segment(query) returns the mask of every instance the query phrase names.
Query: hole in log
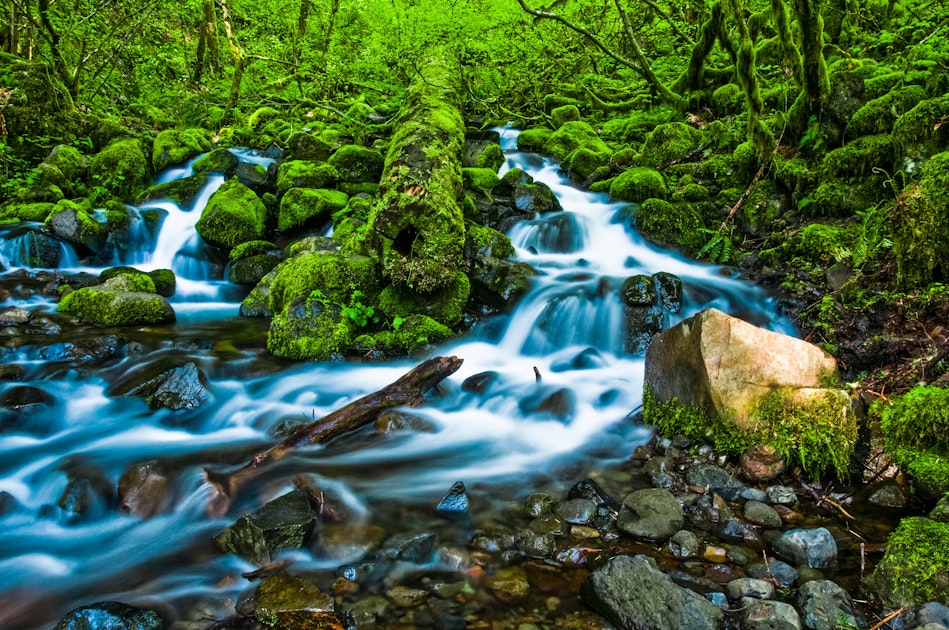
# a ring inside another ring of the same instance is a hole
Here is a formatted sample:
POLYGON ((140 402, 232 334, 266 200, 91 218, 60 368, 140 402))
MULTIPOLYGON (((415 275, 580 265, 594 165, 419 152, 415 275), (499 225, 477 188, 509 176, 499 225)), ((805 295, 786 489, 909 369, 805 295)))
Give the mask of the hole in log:
POLYGON ((393 241, 392 248, 401 255, 406 256, 411 253, 413 243, 419 235, 418 229, 410 225, 400 231, 393 241))

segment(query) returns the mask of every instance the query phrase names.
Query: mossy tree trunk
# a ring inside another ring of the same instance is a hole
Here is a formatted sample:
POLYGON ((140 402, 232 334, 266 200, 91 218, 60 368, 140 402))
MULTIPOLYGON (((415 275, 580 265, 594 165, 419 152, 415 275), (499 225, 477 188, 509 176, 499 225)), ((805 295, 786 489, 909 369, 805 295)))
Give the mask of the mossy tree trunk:
POLYGON ((723 12, 721 2, 714 2, 710 8, 708 19, 703 24, 691 51, 689 65, 673 86, 673 90, 680 94, 693 91, 701 88, 705 71, 706 61, 722 31, 723 25, 723 12))
POLYGON ((220 53, 217 41, 217 24, 214 4, 213 0, 202 0, 202 17, 199 32, 199 40, 196 52, 195 66, 192 76, 193 83, 197 84, 201 82, 205 71, 216 71, 220 69, 220 53))
POLYGON ((799 86, 802 85, 803 60, 799 48, 791 33, 789 8, 784 0, 771 0, 771 11, 773 23, 782 47, 782 55, 785 66, 789 69, 799 86))
POLYGON ((322 41, 319 52, 320 53, 319 60, 320 65, 324 63, 332 42, 332 38, 339 9, 339 0, 331 0, 331 4, 327 19, 322 41))
POLYGON ((306 37, 307 24, 311 1, 309 0, 301 0, 296 29, 293 37, 290 58, 290 62, 295 66, 299 64, 302 44, 306 37))
POLYGON ((808 116, 813 115, 819 117, 830 93, 830 84, 823 52, 824 39, 823 32, 823 19, 821 15, 822 0, 792 0, 795 16, 800 32, 800 49, 802 57, 802 76, 804 92, 803 96, 808 116))
POLYGON ((384 276, 394 283, 423 294, 447 287, 456 280, 462 264, 465 229, 463 213, 457 200, 461 190, 461 153, 464 142, 464 125, 460 109, 462 78, 458 59, 446 52, 438 52, 421 61, 417 75, 409 88, 389 150, 381 181, 379 197, 371 215, 372 243, 381 259, 384 276))

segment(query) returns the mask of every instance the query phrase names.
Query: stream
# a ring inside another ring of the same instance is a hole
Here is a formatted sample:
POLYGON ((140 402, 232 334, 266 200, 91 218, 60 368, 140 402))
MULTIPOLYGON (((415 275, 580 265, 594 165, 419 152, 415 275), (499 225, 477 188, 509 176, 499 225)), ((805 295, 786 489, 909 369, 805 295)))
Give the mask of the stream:
MULTIPOLYGON (((237 557, 220 553, 210 540, 237 517, 292 489, 292 474, 305 471, 316 486, 331 491, 354 523, 375 523, 397 533, 407 512, 429 510, 460 479, 474 497, 511 501, 532 492, 562 490, 591 470, 626 460, 636 446, 648 440, 652 431, 628 419, 641 404, 644 357, 626 354, 621 284, 630 275, 669 272, 683 279, 682 309, 664 315, 666 327, 711 306, 773 330, 794 334, 792 323, 778 313, 774 299, 730 268, 700 264, 653 245, 611 219, 624 205, 573 187, 549 158, 516 152, 516 131, 501 130, 508 168, 519 167, 551 187, 566 211, 518 223, 509 233, 519 258, 539 271, 530 291, 511 314, 482 321, 466 336, 438 348, 437 354, 461 356, 465 363, 416 414, 429 424, 433 431, 347 436, 324 447, 311 447, 281 462, 260 479, 221 518, 206 515, 211 492, 203 469, 239 466, 249 455, 271 444, 276 426, 315 419, 392 382, 421 359, 381 363, 292 363, 271 358, 265 351, 266 322, 237 317, 244 289, 215 278, 194 224, 208 198, 224 179, 215 175, 190 207, 182 209, 170 201, 150 202, 132 214, 157 209, 164 217, 158 234, 140 233, 141 247, 111 262, 145 269, 172 268, 178 277, 178 292, 170 300, 179 318, 174 325, 105 332, 119 335, 120 351, 104 359, 62 360, 49 346, 64 341, 60 335, 34 335, 3 329, 2 362, 23 367, 21 381, 0 383, 0 397, 13 386, 31 386, 48 393, 48 400, 31 408, 27 421, 5 426, 0 442, 0 628, 47 628, 76 606, 111 600, 155 609, 169 622, 182 617, 197 600, 235 598, 248 586, 238 575, 255 568, 237 557), (150 410, 140 398, 108 396, 111 380, 149 361, 187 357, 207 375, 211 399, 195 411, 150 410), (147 521, 117 510, 114 486, 126 467, 156 459, 175 472, 167 509, 147 521), (59 506, 71 477, 86 479, 93 500, 80 515, 59 506), (556 390, 568 390, 574 403, 563 417, 535 412, 531 401, 556 390), (464 379, 490 370, 498 375, 482 396, 461 390, 464 379)), ((296 570, 333 571, 340 565, 358 560, 364 547, 314 545, 289 554, 296 570)), ((20 285, 40 270, 26 269, 22 233, 9 228, 0 244, 0 287, 20 285)), ((10 298, 1 305, 25 307, 42 317, 55 311, 55 301, 38 291, 28 298, 10 298)), ((104 268, 81 268, 66 247, 59 267, 98 274, 104 268)), ((191 175, 190 164, 166 171, 159 182, 191 175)), ((235 151, 242 161, 267 162, 249 151, 235 151)))

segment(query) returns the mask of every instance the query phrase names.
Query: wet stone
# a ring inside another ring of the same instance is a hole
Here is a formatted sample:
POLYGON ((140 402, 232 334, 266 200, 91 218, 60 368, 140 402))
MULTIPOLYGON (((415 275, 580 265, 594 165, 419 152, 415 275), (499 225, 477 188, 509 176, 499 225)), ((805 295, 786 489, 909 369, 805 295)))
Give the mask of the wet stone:
POLYGON ((527 516, 532 517, 536 517, 542 514, 551 512, 554 506, 557 502, 553 496, 542 493, 535 493, 528 496, 524 504, 524 511, 527 516))
POLYGON ((515 537, 515 546, 522 552, 527 555, 537 557, 551 557, 556 550, 556 540, 553 534, 549 533, 537 533, 530 531, 526 531, 519 534, 515 537))
POLYGON ((461 387, 463 391, 481 395, 485 393, 489 387, 498 381, 500 377, 497 372, 490 371, 473 375, 464 380, 461 387))
POLYGON ((500 600, 507 603, 519 601, 526 596, 530 588, 526 571, 519 565, 502 569, 496 574, 485 579, 485 584, 492 594, 500 600))
POLYGON ((32 312, 26 309, 14 307, 8 308, 0 308, 0 326, 15 325, 20 325, 29 323, 33 316, 32 312))
POLYGON ((632 536, 648 540, 666 540, 682 528, 684 517, 681 506, 672 493, 662 489, 644 489, 632 493, 625 498, 617 520, 617 528, 632 536))
POLYGON ((868 499, 869 503, 876 506, 893 509, 900 509, 905 508, 908 504, 908 498, 900 486, 894 482, 884 482, 873 491, 868 499))
POLYGON ((727 556, 727 551, 724 547, 714 546, 707 546, 703 552, 702 557, 707 561, 715 563, 721 563, 725 561, 727 556))
POLYGON ((741 630, 801 630, 801 623, 798 613, 791 605, 781 602, 766 600, 757 600, 751 599, 751 601, 743 600, 741 604, 745 609, 742 615, 741 630))
POLYGON ((767 502, 773 505, 794 505, 797 501, 797 497, 794 491, 794 489, 786 486, 770 486, 765 490, 767 502))
POLYGON ((774 559, 770 559, 767 563, 761 562, 755 563, 746 567, 746 571, 748 576, 763 580, 774 579, 778 584, 780 588, 785 588, 791 585, 798 580, 799 575, 793 567, 782 561, 774 559))
POLYGON ((782 520, 776 511, 771 507, 764 503, 757 501, 747 501, 744 507, 744 517, 751 523, 773 529, 782 527, 782 520))
POLYGON ((550 514, 543 514, 532 521, 529 526, 530 531, 536 534, 559 533, 563 530, 563 522, 558 516, 550 514))
POLYGON ((159 615, 153 611, 128 605, 120 602, 102 602, 78 608, 70 612, 57 623, 54 630, 162 630, 163 622, 159 615))
POLYGON ((949 627, 949 607, 939 602, 928 602, 921 607, 915 614, 916 622, 922 625, 929 624, 937 624, 942 626, 949 627))
POLYGON ((0 381, 19 381, 25 376, 25 370, 21 365, 13 364, 0 364, 0 381))
POLYGON ((452 485, 447 494, 441 499, 436 508, 436 513, 451 520, 461 520, 468 518, 470 504, 469 497, 463 482, 459 481, 452 485))
POLYGON ((728 583, 726 587, 726 592, 731 600, 738 600, 743 597, 749 597, 757 599, 770 599, 774 596, 775 589, 774 585, 770 582, 761 579, 751 578, 739 578, 728 583))
POLYGON ((683 559, 697 557, 700 550, 700 542, 697 536, 693 533, 687 530, 680 530, 672 536, 666 546, 666 550, 672 555, 677 558, 683 559))
POLYGON ((405 432, 418 433, 432 433, 436 432, 436 428, 434 424, 416 415, 397 410, 389 410, 379 415, 374 424, 375 431, 380 434, 388 434, 405 432))
POLYGON ((596 513, 597 504, 588 499, 573 499, 559 503, 556 508, 557 515, 565 522, 576 525, 584 525, 590 523, 593 519, 596 513))
POLYGON ((161 510, 167 497, 169 482, 158 461, 150 461, 129 468, 121 476, 118 483, 119 507, 124 512, 146 519, 153 517, 161 510))
POLYGON ((222 550, 239 556, 251 563, 260 566, 271 562, 274 555, 283 550, 298 548, 304 544, 314 529, 316 520, 308 498, 303 492, 295 490, 271 501, 253 513, 243 515, 235 523, 224 530, 215 537, 215 541, 222 550))
POLYGON ((722 588, 718 582, 705 576, 697 576, 681 571, 669 571, 667 574, 673 581, 677 585, 690 590, 701 595, 704 595, 711 592, 721 592, 722 588))
POLYGON ((734 564, 740 566, 744 566, 750 563, 757 556, 750 550, 737 546, 733 546, 729 548, 727 555, 728 560, 734 564))
POLYGON ((653 280, 650 276, 640 274, 626 279, 623 284, 621 289, 621 293, 624 303, 630 306, 651 306, 657 303, 658 295, 653 280))
POLYGON ((403 586, 396 586, 386 592, 386 596, 390 602, 401 608, 409 608, 421 605, 427 598, 429 593, 425 590, 403 586))
POLYGON ((786 466, 785 458, 771 446, 765 445, 752 445, 741 455, 741 470, 744 477, 754 483, 771 481, 783 473, 786 466))
POLYGON ((315 630, 319 628, 341 628, 333 610, 333 600, 331 596, 322 592, 314 585, 299 578, 285 575, 276 575, 267 578, 258 585, 255 596, 254 615, 259 622, 278 630, 315 630))
POLYGON ((557 373, 572 370, 584 370, 600 368, 604 365, 604 360, 598 351, 594 348, 587 348, 568 360, 554 362, 551 366, 551 371, 557 373))
POLYGON ((783 533, 773 544, 775 552, 797 564, 805 564, 813 568, 822 568, 828 566, 837 559, 837 546, 833 537, 827 529, 821 527, 812 529, 794 529, 783 533))
POLYGON ((738 488, 744 486, 741 482, 721 468, 712 464, 699 464, 689 468, 686 473, 686 478, 689 485, 714 491, 717 491, 722 488, 738 488))
POLYGON ((119 340, 117 336, 111 335, 103 337, 52 344, 41 349, 40 356, 47 361, 59 362, 74 361, 84 361, 107 358, 113 356, 118 350, 119 340))
POLYGON ((586 499, 594 502, 598 507, 603 506, 616 511, 620 508, 620 504, 604 490, 597 482, 592 479, 584 479, 571 487, 568 493, 568 499, 586 499))
POLYGON ((814 580, 802 585, 799 591, 798 600, 798 606, 803 618, 804 626, 812 630, 834 630, 840 626, 849 627, 860 627, 854 613, 850 595, 838 585, 828 580, 814 580))
POLYGON ((661 304, 663 308, 673 313, 677 313, 681 309, 682 291, 682 282, 679 277, 667 272, 658 272, 652 276, 653 281, 661 304))

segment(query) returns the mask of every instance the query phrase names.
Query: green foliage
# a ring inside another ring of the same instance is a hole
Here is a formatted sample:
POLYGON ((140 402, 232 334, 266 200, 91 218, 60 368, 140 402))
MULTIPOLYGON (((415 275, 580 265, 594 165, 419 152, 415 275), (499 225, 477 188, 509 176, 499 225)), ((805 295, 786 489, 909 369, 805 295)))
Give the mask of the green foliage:
POLYGON ((908 446, 919 448, 942 447, 949 447, 949 389, 931 386, 918 386, 894 401, 893 405, 885 408, 882 415, 881 426, 889 448, 908 446))
POLYGON ((643 167, 635 167, 625 171, 617 177, 613 179, 610 188, 610 195, 612 199, 641 203, 650 198, 665 199, 670 195, 662 174, 653 168, 643 167))
POLYGON ((949 152, 943 152, 933 157, 925 164, 920 182, 903 192, 886 214, 892 234, 893 250, 897 264, 897 280, 903 288, 923 287, 935 280, 949 278, 949 180, 949 152))
POLYGON ((910 517, 902 520, 897 528, 889 537, 885 555, 874 571, 867 579, 864 586, 868 590, 876 594, 885 605, 893 607, 906 606, 917 606, 930 601, 949 603, 949 525, 922 517, 910 517))
POLYGON ((371 323, 374 324, 379 322, 379 318, 375 313, 375 307, 363 304, 360 299, 366 296, 353 285, 353 289, 348 306, 343 307, 342 312, 348 317, 360 328, 364 328, 371 323))
POLYGON ((705 235, 708 239, 695 255, 697 259, 706 259, 714 263, 723 264, 727 264, 733 261, 734 250, 730 233, 716 229, 701 228, 700 232, 705 235))

